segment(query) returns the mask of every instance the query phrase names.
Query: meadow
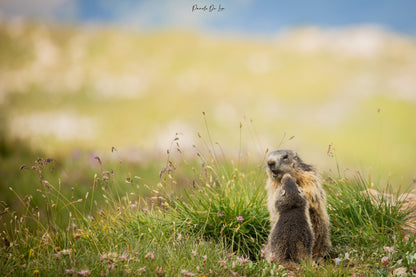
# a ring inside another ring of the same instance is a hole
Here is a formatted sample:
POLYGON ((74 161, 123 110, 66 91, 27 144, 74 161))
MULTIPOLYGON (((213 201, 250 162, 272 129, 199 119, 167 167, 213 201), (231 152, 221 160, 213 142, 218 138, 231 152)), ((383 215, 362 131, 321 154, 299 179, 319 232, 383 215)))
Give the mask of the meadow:
POLYGON ((262 248, 267 239, 269 228, 268 212, 265 205, 264 166, 242 163, 237 165, 221 158, 216 145, 208 143, 208 152, 198 152, 199 163, 180 162, 180 149, 175 143, 166 159, 166 165, 160 172, 160 183, 152 188, 142 183, 140 176, 129 176, 121 182, 118 171, 109 168, 102 162, 102 168, 93 175, 86 193, 80 195, 79 189, 73 187, 71 193, 64 193, 60 177, 56 179, 52 171, 58 162, 54 160, 40 158, 20 169, 35 178, 32 194, 20 195, 12 188, 20 208, 10 207, 3 201, 4 210, 1 215, 3 244, 0 249, 1 273, 5 276, 27 275, 44 276, 289 276, 297 275, 302 276, 410 276, 416 273, 415 230, 407 227, 415 208, 404 207, 407 198, 396 193, 393 201, 390 196, 376 195, 368 191, 371 181, 362 177, 359 172, 352 172, 350 176, 333 174, 325 176, 324 187, 328 194, 328 209, 331 219, 333 248, 329 257, 318 264, 302 264, 289 269, 263 260, 262 248), (189 168, 190 172, 185 180, 178 168, 189 168), (178 189, 177 184, 186 180, 187 188, 178 189), (136 194, 144 186, 148 193, 136 194), (128 183, 130 188, 123 187, 123 183, 128 183), (131 189, 134 184, 138 189, 131 189))
POLYGON ((109 28, 55 26, 17 20, 0 24, 1 122, 2 132, 9 137, 22 139, 48 155, 72 155, 77 151, 104 154, 116 147, 125 159, 141 163, 151 160, 161 161, 175 133, 180 134, 183 149, 192 152, 192 146, 206 127, 201 113, 205 111, 214 141, 220 141, 223 148, 235 158, 240 151, 236 146, 240 145, 249 159, 260 160, 266 149, 276 149, 284 135, 295 138, 282 145, 287 148, 296 149, 325 172, 334 165, 327 157, 328 145, 337 149, 339 163, 348 168, 359 168, 386 180, 389 175, 392 182, 410 185, 415 177, 412 165, 416 163, 415 96, 416 82, 413 77, 416 67, 416 47, 414 38, 403 36, 370 26, 358 26, 354 28, 326 30, 310 27, 295 29, 266 38, 225 35, 199 34, 177 30, 155 32, 118 30, 109 28), (245 140, 241 141, 239 124, 244 124, 242 136, 245 140))
POLYGON ((298 29, 269 38, 251 38, 192 33, 177 30, 162 32, 135 32, 108 28, 56 26, 20 21, 4 22, 0 24, 0 193, 1 220, 0 274, 6 276, 27 275, 50 276, 132 276, 317 276, 400 276, 416 274, 415 231, 407 226, 413 213, 402 194, 414 187, 416 152, 416 82, 412 75, 416 70, 416 46, 414 38, 402 36, 369 26, 340 30, 298 29), (323 176, 332 228, 333 250, 327 260, 320 264, 305 264, 289 269, 265 261, 262 257, 262 248, 269 231, 268 213, 265 204, 265 158, 268 152, 280 148, 296 149, 305 160, 317 166, 323 176), (369 193, 367 189, 378 189, 382 196, 369 193))

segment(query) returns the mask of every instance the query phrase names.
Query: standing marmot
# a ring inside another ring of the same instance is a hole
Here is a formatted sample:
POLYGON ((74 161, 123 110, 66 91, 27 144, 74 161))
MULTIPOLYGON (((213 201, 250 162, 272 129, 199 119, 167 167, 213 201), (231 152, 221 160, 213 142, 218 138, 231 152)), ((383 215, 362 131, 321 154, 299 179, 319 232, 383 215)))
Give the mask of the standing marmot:
POLYGON ((314 239, 313 229, 309 215, 309 204, 302 189, 296 184, 296 180, 287 173, 282 178, 280 186, 275 190, 274 195, 275 207, 280 216, 270 233, 266 250, 266 259, 270 261, 272 260, 277 261, 283 265, 289 262, 298 262, 311 260, 312 256, 312 250, 314 239))
POLYGON ((268 207, 271 219, 272 228, 279 219, 279 213, 276 209, 275 204, 274 193, 281 183, 282 178, 285 173, 289 173, 292 177, 296 179, 296 183, 301 187, 305 194, 305 197, 309 204, 309 213, 315 237, 313 249, 313 256, 316 258, 321 258, 327 255, 331 246, 330 235, 330 223, 326 208, 326 195, 322 187, 320 176, 311 165, 306 164, 300 159, 295 151, 289 150, 277 150, 269 154, 267 161, 268 168, 267 172, 268 176, 266 187, 268 194, 268 207))

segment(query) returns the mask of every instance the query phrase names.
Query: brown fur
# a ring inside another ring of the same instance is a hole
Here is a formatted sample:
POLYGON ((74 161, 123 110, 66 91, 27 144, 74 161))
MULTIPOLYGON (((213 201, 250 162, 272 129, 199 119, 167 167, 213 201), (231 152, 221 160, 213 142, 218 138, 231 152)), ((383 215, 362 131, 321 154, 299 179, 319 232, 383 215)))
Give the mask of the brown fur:
POLYGON ((276 190, 274 194, 275 203, 275 207, 279 214, 279 219, 273 227, 268 239, 268 243, 266 249, 266 259, 270 261, 277 261, 281 264, 286 265, 291 262, 309 261, 312 257, 312 249, 314 241, 313 229, 309 215, 309 204, 302 189, 296 184, 296 180, 286 173, 282 179, 281 184, 276 190))
POLYGON ((309 205, 309 214, 312 225, 315 238, 313 249, 313 256, 316 258, 321 258, 327 255, 331 247, 330 234, 330 226, 329 217, 326 208, 326 194, 322 187, 321 177, 311 165, 306 164, 298 157, 297 153, 291 150, 277 150, 269 154, 267 163, 268 163, 267 173, 268 177, 266 187, 268 194, 268 207, 270 214, 271 228, 275 225, 279 218, 280 214, 276 208, 274 195, 278 187, 281 186, 281 181, 284 174, 288 173, 296 179, 296 183, 301 187, 304 192, 309 205))

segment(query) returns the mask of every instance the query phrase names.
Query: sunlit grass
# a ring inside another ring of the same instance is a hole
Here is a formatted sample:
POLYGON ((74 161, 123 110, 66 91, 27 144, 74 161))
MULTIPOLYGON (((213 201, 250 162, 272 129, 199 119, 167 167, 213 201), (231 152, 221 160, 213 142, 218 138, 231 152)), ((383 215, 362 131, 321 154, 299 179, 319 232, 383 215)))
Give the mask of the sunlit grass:
MULTIPOLYGON (((137 190, 130 194, 116 177, 122 174, 122 167, 109 171, 97 168, 88 192, 79 196, 76 192, 64 193, 61 185, 49 172, 57 163, 52 159, 38 159, 32 164, 28 164, 25 174, 34 173, 33 188, 26 191, 26 196, 15 194, 22 208, 7 207, 1 217, 3 243, 0 247, 1 273, 6 276, 25 274, 90 276, 89 275, 160 275, 206 276, 210 275, 285 276, 290 270, 302 276, 313 276, 317 274, 331 276, 362 274, 373 276, 386 275, 399 270, 412 274, 416 262, 414 236, 402 232, 410 211, 401 208, 403 199, 392 196, 377 197, 368 192, 371 181, 363 178, 358 173, 352 177, 330 173, 326 179, 325 188, 328 194, 328 209, 331 220, 333 249, 329 259, 318 265, 302 264, 292 268, 282 268, 275 264, 266 262, 261 255, 261 249, 266 239, 269 226, 264 187, 265 175, 261 167, 254 165, 250 166, 241 160, 239 164, 228 163, 218 144, 212 143, 209 136, 197 149, 198 163, 181 160, 176 139, 172 141, 166 164, 160 174, 161 186, 148 189, 152 191, 148 197, 137 197, 137 190), (180 183, 186 183, 185 193, 165 189, 180 183), (36 201, 32 194, 41 193, 41 201, 36 201), (187 172, 185 177, 179 172, 187 172)), ((131 176, 126 181, 134 182, 141 180, 131 176)))
POLYGON ((225 276, 236 275, 285 276, 289 271, 261 259, 261 248, 268 234, 268 217, 265 202, 263 162, 266 149, 293 148, 305 159, 322 169, 333 168, 326 182, 334 248, 329 259, 320 265, 302 265, 294 270, 301 276, 390 275, 404 269, 408 275, 415 274, 416 258, 414 238, 401 232, 408 217, 408 211, 402 209, 402 200, 377 199, 361 191, 376 187, 382 192, 406 190, 412 183, 416 158, 415 99, 409 91, 414 87, 414 42, 410 39, 400 39, 383 34, 389 42, 383 44, 381 52, 367 57, 330 50, 303 51, 291 40, 303 31, 297 31, 280 41, 254 41, 174 32, 142 34, 99 29, 83 29, 32 24, 13 26, 3 22, 0 28, 0 90, 0 166, 1 222, 0 271, 2 275, 110 275, 225 276), (44 112, 52 119, 61 113, 91 120, 93 137, 62 139, 53 133, 42 133, 42 122, 35 123, 37 133, 18 139, 29 126, 16 128, 12 123, 19 118, 27 119, 44 112), (359 175, 343 176, 344 167, 363 169, 359 175), (330 143, 336 150, 337 166, 326 153, 330 143))
MULTIPOLYGON (((265 193, 263 188, 264 178, 260 179, 252 176, 254 172, 247 173, 247 175, 235 168, 232 172, 232 176, 217 175, 216 173, 208 173, 213 179, 203 179, 195 185, 192 191, 188 190, 184 197, 172 201, 170 204, 173 208, 173 218, 183 233, 194 235, 200 235, 207 239, 223 243, 228 245, 240 255, 246 256, 256 260, 260 259, 261 249, 262 245, 266 243, 270 224, 267 211, 264 209, 265 193)), ((206 168, 207 172, 212 168, 206 168)))

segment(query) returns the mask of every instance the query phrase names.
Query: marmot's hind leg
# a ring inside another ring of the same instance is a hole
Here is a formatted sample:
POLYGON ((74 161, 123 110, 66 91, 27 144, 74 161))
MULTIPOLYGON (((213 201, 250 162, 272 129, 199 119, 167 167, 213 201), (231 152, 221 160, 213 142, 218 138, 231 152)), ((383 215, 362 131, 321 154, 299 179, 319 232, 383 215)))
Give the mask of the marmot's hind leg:
POLYGON ((294 261, 298 263, 298 262, 305 261, 310 261, 312 258, 312 252, 310 247, 306 247, 301 241, 297 242, 296 251, 297 249, 296 257, 294 261))

